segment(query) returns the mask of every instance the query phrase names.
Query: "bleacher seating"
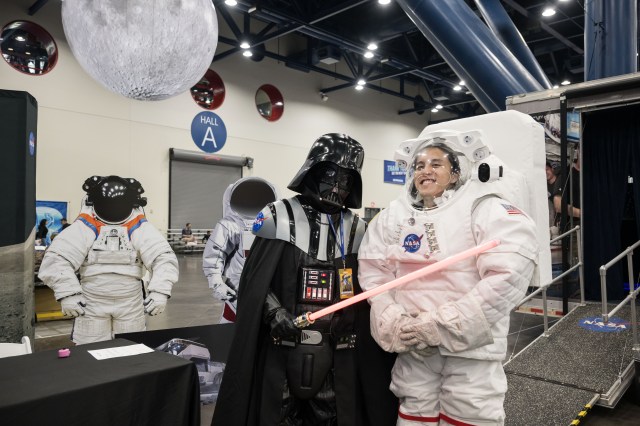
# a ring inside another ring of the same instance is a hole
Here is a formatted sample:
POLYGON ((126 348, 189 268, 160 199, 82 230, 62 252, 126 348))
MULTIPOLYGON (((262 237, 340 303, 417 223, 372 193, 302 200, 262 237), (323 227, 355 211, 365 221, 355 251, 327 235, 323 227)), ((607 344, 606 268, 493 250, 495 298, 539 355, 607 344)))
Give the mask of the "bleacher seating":
POLYGON ((202 238, 206 235, 207 231, 214 231, 211 229, 192 229, 192 234, 195 238, 195 242, 191 242, 185 243, 182 239, 182 229, 172 228, 167 230, 167 240, 176 254, 187 254, 202 253, 206 244, 202 242, 202 238))

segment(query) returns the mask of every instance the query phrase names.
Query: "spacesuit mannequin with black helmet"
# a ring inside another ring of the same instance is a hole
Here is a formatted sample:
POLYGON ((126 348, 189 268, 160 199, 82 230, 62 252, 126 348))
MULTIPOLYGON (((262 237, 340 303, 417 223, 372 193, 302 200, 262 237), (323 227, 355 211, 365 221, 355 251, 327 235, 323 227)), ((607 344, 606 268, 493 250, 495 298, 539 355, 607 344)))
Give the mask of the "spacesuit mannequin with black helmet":
POLYGON ((369 330, 369 308, 367 304, 358 304, 320 319, 301 332, 293 323, 295 317, 306 312, 315 311, 361 291, 357 279, 357 251, 366 227, 366 223, 348 209, 361 206, 362 184, 360 174, 365 152, 358 142, 343 134, 326 134, 314 142, 304 164, 287 188, 301 195, 269 204, 258 214, 252 230, 256 236, 240 280, 235 334, 220 390, 212 424, 218 426, 259 425, 386 425, 394 423, 398 400, 387 390, 394 356, 381 350, 372 339, 369 330))
POLYGON ((161 314, 164 310, 173 285, 178 279, 178 264, 175 254, 162 234, 147 221, 142 208, 146 205, 146 199, 140 195, 145 191, 136 179, 114 176, 93 176, 86 180, 83 187, 87 194, 82 203, 80 214, 73 224, 57 237, 47 251, 40 267, 39 276, 45 284, 53 290, 56 300, 60 301, 63 314, 75 317, 72 339, 77 345, 112 339, 114 334, 141 331, 145 330, 145 312, 151 315, 161 314), (142 277, 148 269, 150 276, 147 291, 147 297, 143 299, 142 277))
POLYGON ((224 308, 218 323, 227 323, 236 321, 237 293, 240 278, 247 254, 254 238, 251 229, 256 216, 264 206, 277 200, 277 195, 275 187, 267 181, 259 177, 244 177, 229 185, 223 194, 223 218, 219 220, 207 242, 203 254, 203 271, 213 292, 213 296, 224 302, 224 308))
POLYGON ((503 399, 508 385, 501 363, 506 353, 510 312, 523 297, 536 272, 538 247, 535 223, 519 206, 527 190, 518 172, 507 168, 484 142, 480 131, 463 133, 443 130, 403 144, 396 157, 407 169, 405 193, 371 221, 359 252, 359 278, 363 289, 368 290, 450 256, 491 240, 500 240, 500 245, 475 257, 460 261, 448 268, 371 298, 371 327, 374 338, 385 350, 399 354, 393 369, 391 389, 400 400, 397 425, 502 425, 504 421, 503 399))

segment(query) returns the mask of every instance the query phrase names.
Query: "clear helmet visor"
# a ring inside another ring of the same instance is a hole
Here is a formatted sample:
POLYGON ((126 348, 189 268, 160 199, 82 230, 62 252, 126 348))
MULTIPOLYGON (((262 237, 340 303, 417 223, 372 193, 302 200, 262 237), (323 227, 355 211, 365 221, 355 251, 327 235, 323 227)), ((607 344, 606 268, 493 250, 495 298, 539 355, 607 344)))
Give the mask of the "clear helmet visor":
POLYGON ((457 152, 448 144, 446 139, 440 138, 435 138, 423 142, 415 150, 412 158, 407 168, 406 185, 408 200, 410 204, 418 208, 425 209, 437 208, 448 202, 463 185, 469 180, 470 166, 468 159, 461 153, 457 152))

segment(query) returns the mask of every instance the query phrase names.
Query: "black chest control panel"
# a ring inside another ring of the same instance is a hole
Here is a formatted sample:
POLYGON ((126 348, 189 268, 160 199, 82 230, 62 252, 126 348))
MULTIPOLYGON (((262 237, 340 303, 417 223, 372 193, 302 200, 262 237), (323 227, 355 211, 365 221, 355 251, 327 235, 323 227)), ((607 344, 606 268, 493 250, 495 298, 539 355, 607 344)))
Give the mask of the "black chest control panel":
POLYGON ((302 268, 302 274, 299 291, 299 301, 312 304, 331 304, 334 298, 333 294, 335 283, 335 272, 331 269, 306 268, 302 268))

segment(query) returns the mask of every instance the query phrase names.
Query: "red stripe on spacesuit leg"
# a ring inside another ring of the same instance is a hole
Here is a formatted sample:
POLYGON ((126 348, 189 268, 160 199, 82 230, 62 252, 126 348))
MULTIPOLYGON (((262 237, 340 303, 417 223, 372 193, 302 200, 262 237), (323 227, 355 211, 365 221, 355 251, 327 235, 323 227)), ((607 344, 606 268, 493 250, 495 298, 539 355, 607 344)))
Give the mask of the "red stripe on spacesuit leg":
POLYGON ((409 415, 401 412, 402 411, 398 410, 398 414, 401 419, 412 421, 426 423, 433 423, 437 424, 439 422, 440 416, 432 417, 426 417, 409 415))
POLYGON ((442 413, 441 412, 440 417, 441 419, 447 422, 451 425, 456 426, 475 426, 472 424, 468 423, 457 420, 450 417, 442 413))

